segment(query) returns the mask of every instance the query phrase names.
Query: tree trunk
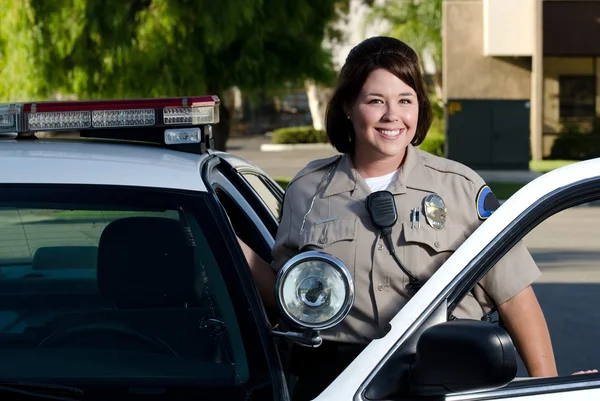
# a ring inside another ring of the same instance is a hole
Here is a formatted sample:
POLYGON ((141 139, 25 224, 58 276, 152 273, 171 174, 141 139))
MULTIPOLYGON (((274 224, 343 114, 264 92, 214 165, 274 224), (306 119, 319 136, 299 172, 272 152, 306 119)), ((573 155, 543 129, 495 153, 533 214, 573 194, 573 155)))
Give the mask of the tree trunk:
POLYGON ((228 150, 226 146, 230 131, 230 113, 228 108, 225 104, 221 103, 219 113, 220 111, 220 122, 213 126, 213 132, 214 144, 215 150, 224 151, 228 150))
POLYGON ((228 108, 226 105, 226 101, 225 97, 226 91, 224 91, 219 88, 209 87, 208 92, 209 94, 218 96, 221 102, 219 108, 220 122, 213 125, 213 137, 215 150, 226 151, 226 146, 230 131, 231 119, 230 113, 228 108))
POLYGON ((307 95, 308 103, 312 119, 314 129, 318 130, 322 130, 324 126, 324 116, 321 110, 322 110, 321 103, 319 98, 318 89, 316 85, 312 81, 306 80, 305 83, 305 87, 307 95))
POLYGON ((443 102, 443 94, 442 89, 443 81, 442 73, 441 69, 436 66, 436 70, 434 74, 434 79, 435 91, 439 102, 443 102))

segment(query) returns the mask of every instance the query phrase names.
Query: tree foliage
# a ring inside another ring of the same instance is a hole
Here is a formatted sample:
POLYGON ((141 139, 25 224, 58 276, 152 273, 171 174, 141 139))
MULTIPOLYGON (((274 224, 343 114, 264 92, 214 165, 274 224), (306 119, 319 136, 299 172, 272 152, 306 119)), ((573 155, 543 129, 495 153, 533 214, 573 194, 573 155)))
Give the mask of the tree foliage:
MULTIPOLYGON (((3 65, 14 76, 29 82, 38 96, 47 96, 57 91, 89 98, 106 98, 140 96, 168 96, 186 93, 205 93, 210 90, 237 86, 243 89, 278 86, 285 82, 302 82, 307 78, 328 82, 333 77, 330 56, 321 46, 327 24, 336 17, 336 0, 305 1, 289 0, 102 0, 21 1, 0 0, 0 7, 6 14, 0 31, 3 65)), ((15 91, 12 96, 12 83, 4 81, 2 90, 11 97, 20 96, 15 91)))
POLYGON ((438 93, 441 87, 442 55, 442 6, 443 0, 387 0, 373 7, 367 20, 368 25, 378 20, 383 20, 389 22, 390 28, 386 34, 400 39, 415 49, 421 58, 427 53, 431 55, 436 69, 435 78, 438 93))
POLYGON ((218 94, 234 86, 247 91, 276 88, 284 84, 302 85, 307 78, 327 85, 335 76, 331 56, 322 46, 325 36, 335 34, 330 25, 349 0, 67 0, 56 1, 19 0, 0 0, 3 22, 0 26, 0 96, 2 101, 43 100, 53 96, 74 96, 84 99, 177 96, 204 94, 218 94))

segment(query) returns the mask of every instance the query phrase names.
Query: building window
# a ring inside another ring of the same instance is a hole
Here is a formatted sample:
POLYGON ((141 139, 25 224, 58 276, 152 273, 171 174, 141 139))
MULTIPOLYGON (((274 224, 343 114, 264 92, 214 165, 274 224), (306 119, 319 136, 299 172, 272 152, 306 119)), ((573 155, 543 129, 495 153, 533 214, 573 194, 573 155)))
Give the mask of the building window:
POLYGON ((559 83, 560 119, 590 118, 595 116, 595 107, 596 83, 594 75, 561 75, 559 78, 559 83))

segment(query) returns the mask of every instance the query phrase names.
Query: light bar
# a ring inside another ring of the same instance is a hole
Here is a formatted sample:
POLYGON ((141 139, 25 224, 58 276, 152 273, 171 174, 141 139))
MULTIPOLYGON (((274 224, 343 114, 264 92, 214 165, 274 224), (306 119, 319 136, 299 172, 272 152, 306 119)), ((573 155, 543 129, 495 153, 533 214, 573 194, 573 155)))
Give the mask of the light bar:
POLYGON ((179 127, 191 127, 218 123, 220 101, 217 96, 200 96, 194 97, 98 101, 65 101, 0 105, 0 133, 29 133, 43 131, 66 131, 125 128, 164 127, 172 128, 179 127))

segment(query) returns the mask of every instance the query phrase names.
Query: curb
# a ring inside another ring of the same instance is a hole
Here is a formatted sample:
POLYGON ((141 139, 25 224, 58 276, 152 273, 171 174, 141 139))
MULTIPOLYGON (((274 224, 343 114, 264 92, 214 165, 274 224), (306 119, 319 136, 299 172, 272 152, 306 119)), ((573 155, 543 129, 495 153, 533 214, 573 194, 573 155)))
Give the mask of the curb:
POLYGON ((334 149, 332 145, 328 143, 318 143, 296 144, 265 144, 260 144, 260 150, 266 152, 286 151, 297 150, 322 150, 320 149, 330 150, 334 149))

